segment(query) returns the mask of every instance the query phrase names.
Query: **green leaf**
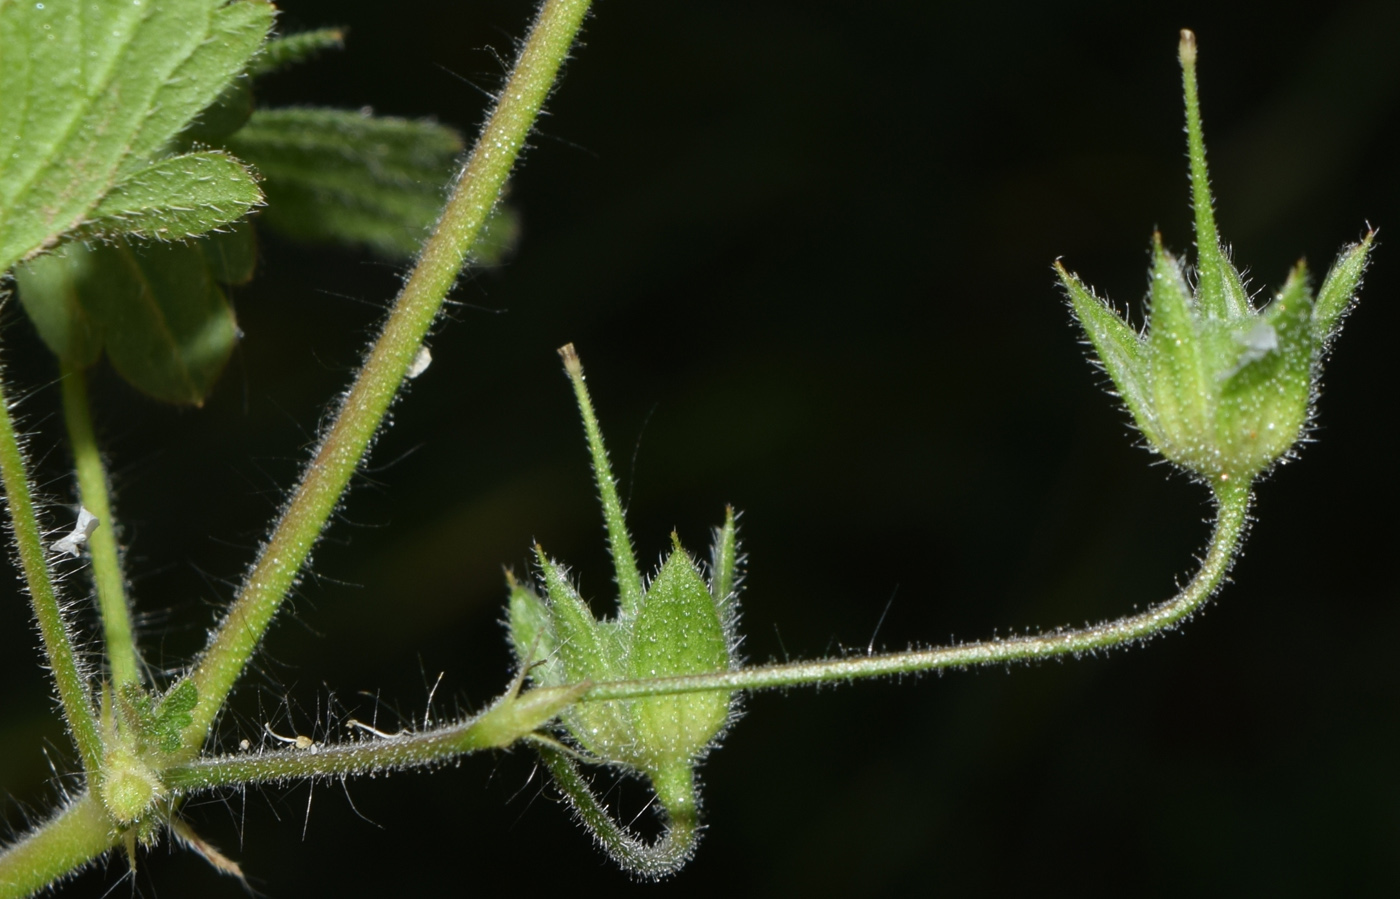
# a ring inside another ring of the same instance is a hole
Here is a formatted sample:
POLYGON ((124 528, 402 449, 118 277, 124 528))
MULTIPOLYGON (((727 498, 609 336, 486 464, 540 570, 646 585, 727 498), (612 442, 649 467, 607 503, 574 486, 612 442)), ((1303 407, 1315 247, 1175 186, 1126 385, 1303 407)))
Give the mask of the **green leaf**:
POLYGON ((214 102, 209 106, 172 141, 173 146, 184 152, 210 145, 220 145, 233 133, 244 125, 253 112, 254 100, 251 77, 240 76, 227 86, 214 102))
POLYGON ((20 300, 48 348, 74 366, 85 367, 96 362, 105 346, 116 370, 136 388, 168 403, 202 405, 239 337, 231 309, 215 279, 231 283, 252 274, 252 230, 245 225, 215 241, 134 246, 119 242, 110 245, 68 244, 58 251, 21 264, 16 270, 20 300))
POLYGON ((151 729, 151 736, 162 751, 170 753, 179 750, 182 744, 182 732, 193 720, 192 713, 197 704, 198 692, 194 683, 187 678, 178 682, 164 698, 154 719, 151 729))
POLYGON ((116 3, 99 0, 54 0, 44 3, 0 2, 0 158, 0 273, 49 246, 86 221, 110 188, 150 163, 176 135, 243 70, 264 39, 273 17, 272 5, 259 0, 116 3))
POLYGON ((207 151, 168 158, 136 171, 110 190, 94 209, 80 231, 85 236, 129 236, 142 239, 168 241, 192 238, 240 219, 261 202, 262 196, 252 175, 241 162, 220 151, 207 151))
POLYGON ((229 138, 228 149, 251 162, 264 177, 269 206, 260 221, 268 227, 299 240, 361 243, 389 256, 413 255, 439 214, 455 158, 462 148, 460 137, 452 130, 433 122, 365 116, 357 112, 325 109, 257 110, 243 128, 229 138))
POLYGON ((257 259, 257 245, 256 234, 250 222, 243 221, 233 225, 228 230, 209 233, 194 243, 204 257, 214 279, 224 284, 234 286, 245 284, 251 280, 255 274, 257 259))
POLYGON ((245 71, 251 59, 263 45, 272 24, 274 13, 272 5, 264 0, 240 0, 225 5, 219 0, 185 0, 169 6, 209 7, 202 34, 162 85, 154 98, 145 122, 131 150, 130 160, 156 153, 198 114, 217 100, 231 82, 245 71))
POLYGON ((104 246, 70 244, 60 253, 34 260, 19 270, 21 298, 50 350, 77 365, 92 364, 104 344, 115 368, 135 387, 165 402, 202 405, 229 356, 238 336, 231 308, 216 282, 202 250, 195 244, 133 246, 117 243, 104 246))
POLYGON ((262 75, 292 64, 304 61, 328 49, 339 49, 344 45, 345 28, 323 28, 282 36, 269 40, 250 68, 249 73, 254 76, 262 75))
POLYGON ((231 309, 197 246, 187 245, 136 247, 118 243, 98 255, 109 283, 82 298, 95 318, 103 326, 107 351, 114 367, 134 386, 158 399, 171 403, 202 405, 232 351, 239 335, 231 309))
POLYGON ((52 352, 75 367, 88 367, 99 359, 102 348, 101 328, 88 312, 81 299, 82 285, 93 283, 93 252, 84 245, 75 243, 15 267, 15 275, 21 304, 38 331, 40 337, 52 352))

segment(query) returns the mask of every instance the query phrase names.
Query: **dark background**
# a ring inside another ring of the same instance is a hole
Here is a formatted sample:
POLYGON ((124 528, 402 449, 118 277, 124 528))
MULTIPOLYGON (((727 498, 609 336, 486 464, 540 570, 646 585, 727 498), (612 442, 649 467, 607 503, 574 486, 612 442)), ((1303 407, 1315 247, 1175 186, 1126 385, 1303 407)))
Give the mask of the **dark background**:
MULTIPOLYGON (((1205 121, 1222 230, 1262 291, 1274 289, 1300 254, 1320 271, 1370 223, 1382 229, 1374 269, 1328 369, 1312 444, 1262 485, 1247 548, 1224 595, 1182 630, 1143 648, 1080 660, 749 697, 746 715, 704 767, 707 832, 692 867, 664 885, 631 885, 572 823, 525 750, 471 757, 445 770, 316 787, 272 788, 190 804, 190 821, 237 859, 264 896, 525 895, 590 887, 658 896, 808 894, 1390 895, 1400 878, 1395 555, 1396 260, 1387 235, 1400 225, 1400 7, 1385 2, 1233 4, 660 3, 601 1, 510 193, 525 226, 514 258, 464 279, 431 342, 435 363, 411 388, 220 728, 227 747, 262 725, 322 736, 328 710, 419 718, 440 671, 434 714, 479 708, 507 685, 501 565, 525 571, 533 539, 573 566, 601 610, 611 582, 578 422, 554 348, 578 344, 623 485, 640 556, 656 559, 674 528, 697 551, 732 502, 750 555, 742 645, 751 662, 900 647, 1106 619, 1164 598, 1189 575, 1208 535, 1206 491, 1153 461, 1087 361, 1049 268, 1055 257, 1138 316, 1153 228, 1179 253, 1191 248, 1176 48, 1179 27, 1198 31, 1205 121)), ((204 410, 160 408, 101 370, 94 384, 149 659, 173 669, 199 648, 303 461, 327 400, 345 385, 404 268, 365 256, 267 241, 259 279, 234 295, 245 340, 204 410)), ((266 82, 262 101, 350 106, 438 119, 473 132, 531 13, 528 2, 284 2, 283 28, 348 24, 349 48, 266 82)), ((0 775, 11 827, 49 806, 71 762, 18 591, 0 603, 0 674, 6 682, 0 775)), ((10 306, 5 353, 45 492, 69 503, 54 366, 10 306)), ((141 896, 244 896, 239 885, 162 845, 135 878, 141 896)), ((66 895, 102 895, 125 868, 120 859, 71 886, 66 895)), ((646 794, 628 783, 619 801, 638 810, 646 794)))

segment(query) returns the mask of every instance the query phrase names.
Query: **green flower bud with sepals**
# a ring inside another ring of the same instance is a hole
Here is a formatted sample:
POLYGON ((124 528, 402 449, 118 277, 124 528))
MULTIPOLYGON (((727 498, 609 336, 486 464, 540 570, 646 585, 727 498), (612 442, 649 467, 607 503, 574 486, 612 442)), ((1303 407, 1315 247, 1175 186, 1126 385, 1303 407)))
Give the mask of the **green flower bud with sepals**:
MULTIPOLYGON (((570 345, 561 350, 584 420, 606 524, 620 598, 618 615, 610 619, 597 619, 561 567, 536 546, 542 594, 510 577, 509 627, 516 658, 539 686, 668 678, 724 672, 737 668, 736 605, 738 555, 734 512, 728 509, 725 522, 716 532, 708 579, 672 533, 673 548, 649 585, 639 575, 620 502, 577 356, 570 345)), ((694 768, 734 717, 730 692, 714 690, 668 694, 623 701, 577 702, 560 716, 569 737, 595 761, 615 765, 642 774, 650 781, 666 818, 667 835, 646 847, 609 819, 565 756, 541 747, 562 788, 569 794, 584 821, 621 864, 652 877, 678 870, 691 853, 699 830, 694 768)))
POLYGON ((1196 49, 1194 34, 1183 30, 1180 44, 1198 256, 1194 291, 1180 262, 1163 249, 1160 236, 1155 234, 1146 333, 1140 336, 1111 308, 1057 262, 1055 267, 1091 343, 1144 436, 1164 457, 1213 484, 1250 480, 1289 454, 1309 424, 1324 352, 1353 303, 1375 234, 1344 250, 1314 302, 1301 261, 1265 307, 1255 310, 1238 270, 1230 263, 1217 234, 1207 174, 1195 75, 1196 49))

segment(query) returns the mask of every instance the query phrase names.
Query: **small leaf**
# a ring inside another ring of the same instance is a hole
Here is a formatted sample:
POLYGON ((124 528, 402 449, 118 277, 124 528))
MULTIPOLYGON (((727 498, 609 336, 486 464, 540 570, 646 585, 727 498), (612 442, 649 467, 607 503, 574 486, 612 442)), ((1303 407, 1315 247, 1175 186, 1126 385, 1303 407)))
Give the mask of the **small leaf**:
POLYGON ((259 76, 292 64, 304 61, 328 49, 339 49, 344 45, 345 28, 325 28, 281 36, 268 41, 263 50, 255 59, 249 70, 250 75, 259 76))
POLYGON ((263 40, 272 20, 273 8, 261 0, 188 0, 178 3, 53 2, 0 4, 0 151, 0 273, 49 246, 88 219, 109 188, 143 167, 242 71, 263 40))
POLYGON ((241 162, 220 151, 207 151, 168 158, 136 171, 111 189, 97 205, 82 227, 83 234, 98 236, 127 236, 165 241, 185 240, 239 220, 262 201, 262 196, 252 175, 241 162))
POLYGON ((188 678, 179 682, 161 701, 158 721, 169 721, 181 715, 186 715, 190 713, 196 708, 198 701, 198 691, 194 682, 188 678))
POLYGON ((251 77, 239 76, 172 141, 173 146, 184 152, 212 145, 220 145, 233 133, 243 126, 254 110, 254 99, 251 77))
POLYGON ((249 61, 264 43, 273 21, 274 9, 266 0, 242 0, 225 5, 219 0, 186 0, 172 6, 213 7, 202 24, 203 32, 176 69, 168 76, 153 99, 150 112, 130 151, 132 159, 153 155, 200 113, 216 101, 231 82, 247 68, 249 61))
POLYGON ((247 284, 255 274, 257 259, 257 242, 254 229, 248 221, 240 221, 228 229, 210 233, 194 243, 206 260, 213 278, 221 283, 232 286, 247 284))
POLYGON ((117 243, 93 252, 92 277, 81 288, 82 302, 103 331, 107 351, 114 367, 133 385, 156 398, 171 403, 201 405, 225 365, 238 336, 233 314, 198 247, 189 244, 137 247, 117 243))
POLYGON ((363 243, 385 254, 400 256, 416 252, 443 204, 443 189, 452 175, 454 159, 461 150, 461 138, 452 130, 432 122, 367 116, 351 111, 323 109, 257 110, 245 126, 229 138, 228 149, 254 164, 263 177, 269 205, 261 223, 296 240, 363 243))
POLYGON ((47 347, 60 358, 77 367, 87 367, 96 362, 102 352, 102 338, 100 329, 83 304, 80 295, 81 285, 91 280, 92 251, 83 244, 71 243, 53 253, 38 257, 16 267, 15 274, 21 304, 47 347))
POLYGON ((183 679, 164 698, 155 717, 152 729, 155 744, 164 752, 175 752, 181 748, 183 730, 193 722, 193 712, 198 702, 198 692, 193 680, 183 679))

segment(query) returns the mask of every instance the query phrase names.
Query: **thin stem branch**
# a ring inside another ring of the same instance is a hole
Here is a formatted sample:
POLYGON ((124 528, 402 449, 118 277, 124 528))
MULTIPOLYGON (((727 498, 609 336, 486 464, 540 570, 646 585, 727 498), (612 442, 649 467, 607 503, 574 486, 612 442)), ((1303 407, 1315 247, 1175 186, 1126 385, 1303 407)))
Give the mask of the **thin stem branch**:
POLYGON ((517 693, 518 684, 483 713, 460 723, 424 731, 386 734, 352 720, 346 726, 370 734, 333 745, 311 744, 303 748, 272 751, 252 751, 234 755, 203 758, 171 767, 162 772, 162 780, 172 791, 188 794, 225 786, 275 782, 304 777, 348 776, 434 765, 472 752, 494 748, 504 748, 544 726, 580 696, 587 685, 539 688, 517 693))
POLYGON ((19 444, 4 387, 0 382, 0 475, 13 530, 14 547, 20 561, 35 617, 38 622, 49 668, 53 675, 66 721, 80 755, 88 782, 95 783, 102 755, 102 745, 87 681, 76 657, 74 642, 59 604, 35 510, 25 456, 19 444))
POLYGON ((101 523, 87 540, 92 562, 92 578, 96 589, 112 682, 118 687, 139 684, 141 676, 130 611, 115 535, 115 521, 111 511, 109 481, 94 434, 85 373, 81 368, 62 362, 62 395, 65 421, 74 458, 81 505, 94 515, 101 523))
POLYGON ((38 892, 95 859, 114 845, 119 838, 101 804, 89 792, 81 795, 44 824, 0 852, 0 899, 19 899, 38 892))
POLYGON ((904 652, 746 668, 728 672, 656 679, 596 683, 581 697, 583 702, 613 700, 708 690, 749 690, 824 683, 942 669, 1005 663, 1079 654, 1133 643, 1176 626, 1202 606, 1222 584, 1235 556, 1247 524, 1251 485, 1228 481, 1215 486, 1217 517, 1211 542, 1198 574, 1176 596, 1143 612, 1087 627, 904 652))
POLYGON ((541 7, 507 84, 460 174, 446 208, 377 339, 269 539, 248 574, 239 594, 190 675, 199 691, 198 703, 186 735, 187 753, 197 752, 218 712, 298 576, 371 441, 493 207, 568 54, 589 6, 589 0, 548 0, 541 7))
POLYGON ((597 839, 616 862, 628 870, 652 879, 660 879, 676 873, 693 857, 698 840, 699 829, 695 806, 691 804, 678 814, 666 814, 664 832, 651 843, 647 843, 618 823, 598 799, 568 753, 549 743, 537 742, 537 749, 556 783, 568 798, 581 822, 597 839))

